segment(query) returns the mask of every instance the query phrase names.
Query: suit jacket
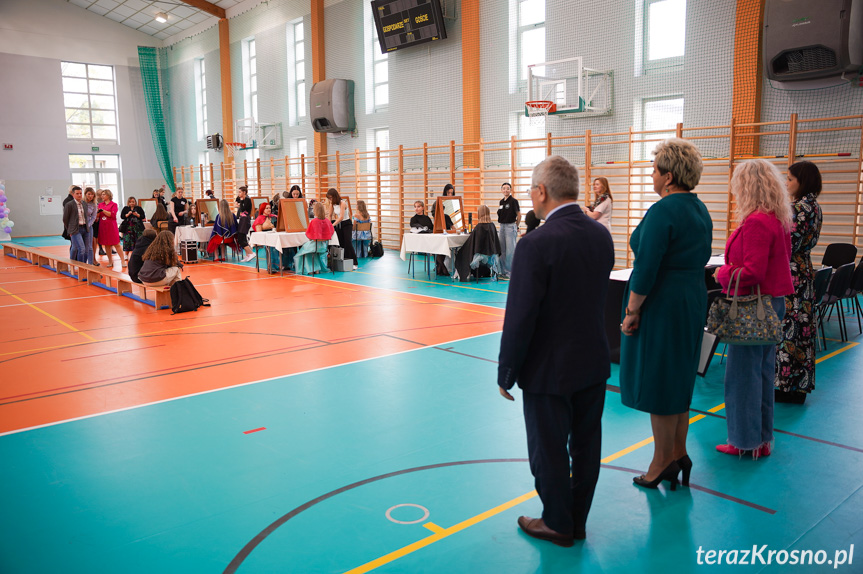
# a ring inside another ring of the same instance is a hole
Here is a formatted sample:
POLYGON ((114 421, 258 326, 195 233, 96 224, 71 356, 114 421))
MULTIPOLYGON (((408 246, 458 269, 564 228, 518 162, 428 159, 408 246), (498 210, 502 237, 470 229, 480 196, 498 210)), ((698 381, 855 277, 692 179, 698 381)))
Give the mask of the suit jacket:
POLYGON ((518 242, 514 256, 499 358, 498 385, 508 390, 517 382, 522 389, 529 392, 567 396, 574 392, 605 381, 610 375, 610 359, 604 324, 604 310, 610 275, 614 262, 614 249, 610 234, 606 228, 583 213, 579 205, 571 204, 554 213, 544 224, 518 242))
MULTIPOLYGON (((62 220, 65 230, 69 236, 79 233, 79 225, 78 221, 79 215, 76 202, 73 197, 72 200, 64 204, 62 220)), ((83 210, 85 222, 84 230, 86 233, 86 222, 88 213, 88 209, 86 203, 82 201, 81 203, 83 210)))

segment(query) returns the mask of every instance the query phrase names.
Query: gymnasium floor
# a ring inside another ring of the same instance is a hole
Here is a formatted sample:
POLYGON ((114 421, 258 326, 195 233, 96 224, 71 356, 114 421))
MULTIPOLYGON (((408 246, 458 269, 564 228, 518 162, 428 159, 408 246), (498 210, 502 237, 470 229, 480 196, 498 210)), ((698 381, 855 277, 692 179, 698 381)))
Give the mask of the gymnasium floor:
MULTIPOLYGON (((630 481, 646 469, 652 454, 648 416, 620 405, 616 365, 609 382, 604 421, 603 466, 585 541, 567 549, 528 538, 517 529, 516 517, 541 512, 529 472, 519 394, 514 405, 500 398, 496 388, 496 364, 507 282, 453 285, 447 280, 411 279, 397 254, 389 250, 382 259, 363 261, 358 272, 317 277, 270 276, 248 265, 201 263, 186 271, 213 307, 174 316, 6 256, 0 264, 0 573, 419 572, 475 573, 572 572, 863 572, 863 349, 854 316, 848 315, 851 342, 840 343, 836 319, 828 324, 828 350, 819 356, 817 389, 804 406, 776 405, 777 446, 772 456, 756 461, 718 454, 713 447, 725 440, 722 369, 717 356, 706 378, 696 380, 689 446, 694 465, 691 488, 642 490, 630 481), (754 545, 776 551, 811 550, 819 565, 774 565, 698 565, 698 550, 751 550, 754 545)), ((69 245, 58 237, 20 241, 60 253, 69 245)))

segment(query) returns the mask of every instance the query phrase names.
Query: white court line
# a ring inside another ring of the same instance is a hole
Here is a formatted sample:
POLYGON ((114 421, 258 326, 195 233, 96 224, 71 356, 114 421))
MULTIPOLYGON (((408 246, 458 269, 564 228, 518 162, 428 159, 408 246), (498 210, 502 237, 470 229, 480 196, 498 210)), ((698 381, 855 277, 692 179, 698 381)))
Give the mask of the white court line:
POLYGON ((44 301, 37 301, 26 303, 13 304, 0 306, 0 308, 4 308, 30 305, 34 305, 57 302, 62 302, 76 300, 93 298, 110 297, 116 297, 116 294, 107 294, 103 295, 97 295, 63 299, 59 299, 44 301))
POLYGON ((41 279, 37 279, 17 281, 5 282, 0 283, 0 285, 6 285, 20 283, 28 283, 42 281, 48 281, 61 279, 69 279, 63 275, 58 277, 53 277, 41 279))
POLYGON ((0 437, 87 419, 161 404, 241 387, 263 383, 281 379, 285 379, 329 369, 356 364, 373 360, 381 359, 421 350, 428 349, 443 345, 447 345, 489 335, 494 333, 487 333, 454 340, 427 345, 415 348, 374 357, 370 357, 336 365, 317 368, 287 375, 282 375, 261 380, 238 384, 162 400, 83 416, 0 433, 0 437))

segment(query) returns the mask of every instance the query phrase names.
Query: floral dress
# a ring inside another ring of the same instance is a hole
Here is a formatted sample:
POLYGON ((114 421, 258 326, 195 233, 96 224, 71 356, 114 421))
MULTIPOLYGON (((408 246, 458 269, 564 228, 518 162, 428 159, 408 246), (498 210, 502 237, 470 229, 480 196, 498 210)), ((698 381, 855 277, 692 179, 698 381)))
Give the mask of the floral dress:
POLYGON ((775 387, 779 390, 785 392, 799 391, 809 393, 815 388, 815 339, 817 332, 814 317, 814 273, 810 253, 818 241, 822 224, 822 211, 814 195, 808 194, 792 205, 793 219, 791 234, 792 252, 790 264, 795 293, 786 297, 786 313, 783 320, 783 338, 777 347, 775 387))

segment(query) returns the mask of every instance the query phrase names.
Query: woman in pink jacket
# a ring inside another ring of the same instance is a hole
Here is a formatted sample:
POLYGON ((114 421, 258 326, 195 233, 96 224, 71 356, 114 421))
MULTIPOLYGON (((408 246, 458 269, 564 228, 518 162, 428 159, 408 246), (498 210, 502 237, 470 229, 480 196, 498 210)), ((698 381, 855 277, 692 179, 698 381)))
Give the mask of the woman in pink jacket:
MULTIPOLYGON (((766 160, 756 159, 737 166, 731 181, 731 190, 737 202, 736 219, 738 227, 726 242, 725 263, 715 274, 725 293, 733 293, 732 274, 740 276, 740 295, 753 295, 760 284, 761 294, 772 296, 772 306, 781 320, 785 312, 785 296, 794 292, 790 270, 790 240, 791 212, 781 175, 777 168, 766 160)), ((749 346, 729 345, 725 382, 725 399, 727 419, 728 441, 716 447, 719 452, 738 455, 749 452, 756 458, 769 455, 773 447, 773 422, 776 344, 749 346)))

